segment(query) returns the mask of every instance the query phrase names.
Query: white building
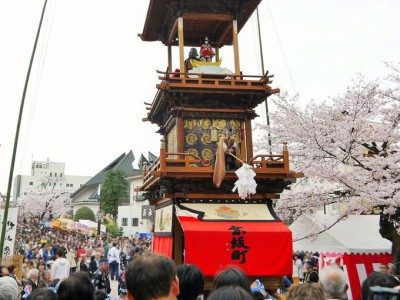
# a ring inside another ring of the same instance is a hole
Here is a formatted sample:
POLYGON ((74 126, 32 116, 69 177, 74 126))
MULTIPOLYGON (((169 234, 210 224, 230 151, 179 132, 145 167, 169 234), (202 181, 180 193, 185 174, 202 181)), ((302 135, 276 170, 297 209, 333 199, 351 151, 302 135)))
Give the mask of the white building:
POLYGON ((51 162, 49 157, 46 161, 33 161, 31 171, 31 175, 17 175, 14 179, 13 200, 17 200, 23 197, 28 192, 32 192, 36 191, 39 192, 44 189, 59 189, 71 194, 91 178, 90 176, 65 175, 65 163, 61 162, 51 162))
POLYGON ((135 191, 137 187, 141 186, 143 182, 142 175, 142 168, 144 163, 150 164, 157 158, 149 152, 149 157, 147 160, 142 154, 138 163, 139 167, 138 170, 132 166, 135 159, 131 150, 128 154, 123 153, 97 174, 89 180, 71 195, 74 214, 80 207, 87 207, 91 209, 97 217, 99 206, 98 199, 99 185, 103 184, 107 173, 112 170, 120 170, 124 172, 125 176, 129 183, 129 198, 119 200, 117 225, 122 227, 124 236, 134 235, 137 233, 149 233, 152 227, 152 223, 150 219, 141 217, 142 205, 149 205, 148 201, 144 199, 142 194, 135 191))
POLYGON ((99 209, 99 205, 98 201, 99 197, 99 185, 104 183, 107 172, 114 170, 119 170, 124 172, 125 176, 127 176, 134 173, 134 169, 132 165, 134 158, 132 151, 124 153, 119 156, 93 177, 88 179, 86 182, 73 193, 71 195, 71 203, 73 206, 73 213, 75 214, 76 210, 82 207, 87 207, 92 210, 96 217, 99 209))
POLYGON ((134 236, 140 234, 147 233, 151 232, 152 227, 154 222, 150 216, 146 216, 149 218, 142 218, 142 210, 143 206, 149 206, 149 201, 145 199, 141 193, 135 192, 136 188, 140 187, 143 183, 143 179, 141 169, 139 174, 139 171, 127 177, 129 182, 130 190, 129 203, 122 203, 118 208, 118 223, 120 227, 122 227, 124 236, 134 236))

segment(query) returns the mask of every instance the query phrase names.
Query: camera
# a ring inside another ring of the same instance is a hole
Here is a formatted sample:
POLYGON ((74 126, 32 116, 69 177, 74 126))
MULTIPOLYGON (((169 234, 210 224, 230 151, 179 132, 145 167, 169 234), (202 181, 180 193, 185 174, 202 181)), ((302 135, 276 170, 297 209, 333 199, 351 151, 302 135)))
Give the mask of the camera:
POLYGON ((400 300, 400 290, 389 288, 377 286, 372 286, 374 287, 370 287, 370 291, 369 293, 368 300, 400 300))

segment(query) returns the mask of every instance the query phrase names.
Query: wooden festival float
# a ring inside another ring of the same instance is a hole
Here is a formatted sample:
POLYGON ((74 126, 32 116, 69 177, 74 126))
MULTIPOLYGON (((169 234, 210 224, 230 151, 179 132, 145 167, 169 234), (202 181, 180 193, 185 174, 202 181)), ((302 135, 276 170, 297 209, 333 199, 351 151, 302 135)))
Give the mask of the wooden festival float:
POLYGON ((168 67, 166 71, 157 71, 160 82, 156 85, 157 89, 153 102, 147 105, 148 114, 144 120, 158 125, 162 136, 159 159, 143 170, 143 185, 140 189, 156 208, 153 250, 173 258, 178 265, 184 263, 196 264, 206 276, 206 289, 210 288, 213 276, 228 265, 236 265, 246 272, 251 279, 260 278, 269 289, 277 289, 282 282, 281 276, 292 274, 292 233, 274 213, 273 203, 284 189, 302 174, 291 172, 289 168, 289 155, 285 144, 281 153, 270 155, 253 155, 252 122, 256 116, 255 107, 280 90, 270 87, 272 75, 246 75, 241 72, 238 45, 238 34, 262 0, 220 1, 202 0, 150 0, 148 11, 141 39, 148 42, 159 41, 168 48, 168 67), (235 172, 245 162, 255 173, 255 193, 243 199, 233 189, 238 178, 235 172), (193 53, 190 70, 185 67, 185 47, 204 50, 204 39, 208 36, 211 55, 201 59, 193 53), (218 50, 224 46, 232 46, 234 57, 234 71, 222 69, 218 50), (172 46, 179 47, 179 69, 173 69, 172 46), (224 154, 224 147, 236 157, 224 154))

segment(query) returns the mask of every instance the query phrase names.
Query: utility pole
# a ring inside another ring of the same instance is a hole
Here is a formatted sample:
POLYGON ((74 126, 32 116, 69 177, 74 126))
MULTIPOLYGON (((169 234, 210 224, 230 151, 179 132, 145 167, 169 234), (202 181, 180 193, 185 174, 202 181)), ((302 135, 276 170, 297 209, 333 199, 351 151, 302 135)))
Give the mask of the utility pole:
MULTIPOLYGON (((259 43, 260 51, 261 65, 262 73, 263 77, 265 74, 264 65, 263 52, 261 35, 260 22, 259 17, 259 13, 258 6, 256 10, 258 29, 259 43)), ((266 118, 268 128, 270 126, 269 113, 268 103, 268 99, 265 100, 266 118)), ((268 133, 268 142, 270 150, 270 153, 272 153, 272 145, 271 136, 269 132, 268 133)))
POLYGON ((99 209, 97 214, 98 222, 97 234, 100 239, 101 229, 101 223, 103 215, 102 216, 101 205, 101 196, 100 198, 101 190, 101 184, 99 184, 98 187, 97 197, 99 205, 99 209))
POLYGON ((0 243, 0 262, 3 255, 4 245, 6 230, 6 226, 8 217, 8 213, 10 201, 11 189, 13 177, 16 156, 20 129, 24 106, 25 99, 32 66, 36 50, 37 44, 39 37, 43 19, 47 3, 47 0, 45 0, 43 7, 41 16, 36 36, 32 52, 28 69, 21 101, 19 114, 16 131, 13 151, 8 181, 8 185, 5 204, 1 234, 0 243))

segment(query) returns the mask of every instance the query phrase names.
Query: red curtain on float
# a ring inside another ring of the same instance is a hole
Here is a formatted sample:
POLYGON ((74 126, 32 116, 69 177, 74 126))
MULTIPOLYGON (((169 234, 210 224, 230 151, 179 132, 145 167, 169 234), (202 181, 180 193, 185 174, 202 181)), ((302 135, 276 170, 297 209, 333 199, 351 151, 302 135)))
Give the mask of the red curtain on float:
POLYGON ((170 258, 172 258, 172 253, 173 241, 172 237, 156 236, 153 237, 152 251, 157 253, 162 254, 170 258))
POLYGON ((203 221, 196 218, 182 216, 178 218, 184 232, 185 263, 190 264, 196 264, 206 276, 213 276, 228 265, 235 265, 241 268, 248 275, 253 276, 282 276, 292 274, 292 232, 282 222, 276 221, 269 222, 257 221, 203 221))

